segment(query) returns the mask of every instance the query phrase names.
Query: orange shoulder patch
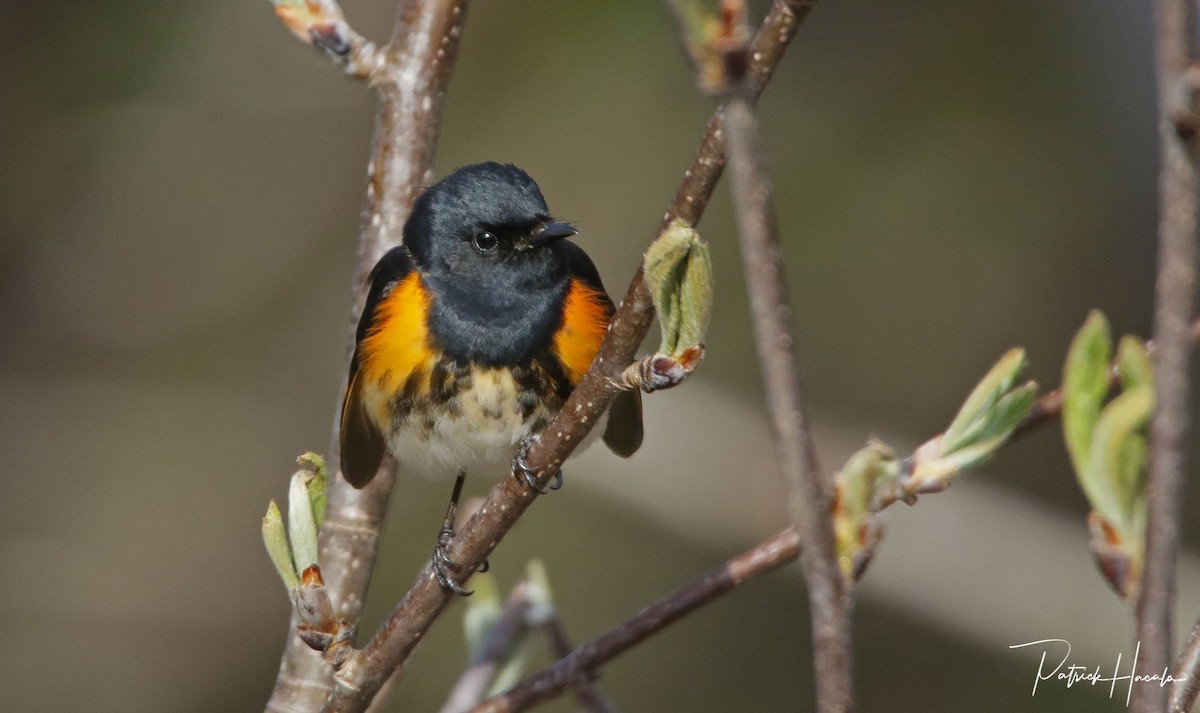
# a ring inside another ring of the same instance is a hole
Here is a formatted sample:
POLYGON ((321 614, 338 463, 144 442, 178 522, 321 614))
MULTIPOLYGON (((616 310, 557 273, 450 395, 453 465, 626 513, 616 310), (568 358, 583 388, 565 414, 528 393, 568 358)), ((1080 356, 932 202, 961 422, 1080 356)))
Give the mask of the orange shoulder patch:
POLYGON ((590 366, 598 351, 605 334, 610 317, 609 309, 600 292, 588 286, 578 279, 572 279, 564 303, 562 324, 554 336, 554 352, 564 367, 572 384, 578 384, 590 366))
POLYGON ((412 374, 426 365, 434 356, 428 340, 427 316, 429 299, 418 274, 413 273, 396 285, 376 307, 371 329, 361 345, 359 366, 368 384, 377 385, 382 392, 392 394, 400 390, 412 374))

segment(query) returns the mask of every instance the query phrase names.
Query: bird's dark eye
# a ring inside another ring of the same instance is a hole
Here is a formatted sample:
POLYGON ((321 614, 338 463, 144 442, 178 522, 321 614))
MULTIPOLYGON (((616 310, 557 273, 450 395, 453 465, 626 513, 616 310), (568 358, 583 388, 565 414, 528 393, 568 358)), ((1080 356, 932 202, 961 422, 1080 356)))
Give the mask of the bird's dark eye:
POLYGON ((474 236, 472 240, 473 246, 479 251, 485 253, 489 252, 495 249, 499 241, 495 234, 487 231, 481 231, 474 236))

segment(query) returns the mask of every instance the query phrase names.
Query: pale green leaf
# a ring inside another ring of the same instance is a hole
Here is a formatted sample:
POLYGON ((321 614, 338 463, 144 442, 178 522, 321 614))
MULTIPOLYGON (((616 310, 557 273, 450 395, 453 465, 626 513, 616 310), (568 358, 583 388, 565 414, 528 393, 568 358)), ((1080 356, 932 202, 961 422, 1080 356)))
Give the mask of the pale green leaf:
POLYGON ((1119 341, 1117 353, 1118 372, 1123 390, 1130 390, 1138 386, 1146 385, 1153 389, 1153 368, 1151 359, 1144 343, 1139 339, 1133 336, 1126 335, 1119 341))
POLYGON ((309 474, 301 470, 293 475, 289 489, 288 512, 288 534, 292 550, 296 571, 302 573, 310 566, 318 563, 317 531, 312 504, 306 484, 309 474))
POLYGON ((1121 394, 1105 407, 1096 422, 1089 457, 1090 466, 1084 489, 1095 510, 1110 521, 1121 527, 1127 541, 1131 540, 1135 503, 1143 496, 1146 453, 1145 439, 1140 433, 1148 421, 1153 410, 1154 396, 1151 387, 1143 385, 1121 394))
POLYGON ((1006 394, 981 416, 970 443, 946 453, 943 457, 955 463, 955 473, 981 465, 993 455, 1009 438, 1016 427, 1029 413, 1036 399, 1037 385, 1033 382, 1029 382, 1006 394))
POLYGON ((993 407, 1012 387, 1027 364, 1024 349, 1014 348, 1003 355, 976 386, 961 407, 958 413, 943 436, 942 443, 943 453, 949 453, 971 444, 989 424, 988 417, 993 407))
POLYGON ((1109 366, 1111 359, 1111 341, 1109 323, 1099 310, 1091 312, 1070 346, 1064 369, 1062 418, 1065 442, 1077 475, 1086 494, 1089 490, 1088 473, 1093 433, 1103 402, 1109 391, 1109 366))
POLYGON ((285 586, 289 591, 299 585, 299 579, 294 567, 286 533, 279 508, 275 501, 271 500, 262 522, 262 534, 265 547, 270 558, 285 586))

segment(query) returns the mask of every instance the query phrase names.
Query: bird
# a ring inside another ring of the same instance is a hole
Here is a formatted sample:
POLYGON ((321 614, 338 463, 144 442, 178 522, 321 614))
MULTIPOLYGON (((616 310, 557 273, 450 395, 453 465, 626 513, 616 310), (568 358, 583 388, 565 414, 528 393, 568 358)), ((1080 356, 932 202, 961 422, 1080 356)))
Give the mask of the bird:
MULTIPOLYGON (((514 165, 490 162, 461 167, 422 192, 403 228, 401 245, 385 253, 369 274, 367 295, 357 330, 340 417, 340 464, 343 477, 357 489, 371 482, 386 452, 391 452, 401 476, 410 473, 434 479, 456 474, 455 483, 432 558, 434 576, 442 587, 462 596, 472 593, 451 579, 462 567, 447 556, 459 497, 467 472, 516 477, 543 493, 523 458, 535 438, 561 408, 596 356, 615 309, 587 252, 571 241, 578 229, 553 217, 538 185, 528 173, 514 165)), ((615 454, 627 458, 640 447, 643 437, 640 393, 623 390, 610 407, 602 439, 615 454)), ((561 487, 562 475, 557 471, 553 488, 561 487)))

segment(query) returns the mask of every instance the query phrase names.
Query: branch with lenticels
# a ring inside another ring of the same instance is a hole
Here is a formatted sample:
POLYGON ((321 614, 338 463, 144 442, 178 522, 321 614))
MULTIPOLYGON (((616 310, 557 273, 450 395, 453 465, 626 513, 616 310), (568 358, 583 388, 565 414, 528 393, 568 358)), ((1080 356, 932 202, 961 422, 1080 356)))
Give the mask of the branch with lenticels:
MULTIPOLYGON (((365 278, 378 258, 401 241, 402 227, 421 188, 432 183, 432 166, 446 86, 453 66, 466 9, 466 0, 402 0, 388 45, 379 49, 350 27, 335 0, 273 0, 276 14, 298 38, 322 52, 347 73, 367 80, 378 96, 374 136, 368 168, 366 197, 357 241, 358 255, 353 285, 354 301, 350 317, 350 346, 365 296, 365 278)), ((338 477, 328 491, 328 507, 319 539, 325 600, 335 609, 330 613, 346 623, 345 639, 351 640, 363 607, 394 479, 393 469, 387 464, 366 488, 358 491, 338 477)), ((267 712, 316 711, 326 699, 331 685, 330 665, 297 635, 298 617, 294 616, 267 712)), ((337 463, 338 421, 335 417, 329 462, 337 463)))

